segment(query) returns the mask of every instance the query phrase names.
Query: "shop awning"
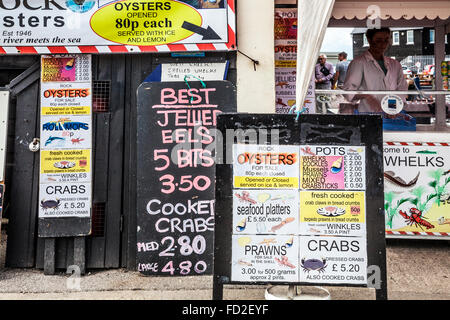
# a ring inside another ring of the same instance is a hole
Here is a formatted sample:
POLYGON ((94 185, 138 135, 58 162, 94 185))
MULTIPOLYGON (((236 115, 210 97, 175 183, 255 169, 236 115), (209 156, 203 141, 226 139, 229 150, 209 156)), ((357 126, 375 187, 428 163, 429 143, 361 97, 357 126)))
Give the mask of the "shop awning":
POLYGON ((379 1, 374 0, 370 1, 360 1, 336 0, 332 14, 332 18, 337 19, 356 19, 360 20, 367 19, 370 14, 367 9, 377 5, 380 9, 380 17, 382 20, 393 19, 395 20, 404 19, 408 20, 413 19, 423 20, 421 19, 436 20, 434 19, 447 20, 450 16, 450 1, 446 0, 426 1, 422 0, 396 1, 389 0, 379 1))

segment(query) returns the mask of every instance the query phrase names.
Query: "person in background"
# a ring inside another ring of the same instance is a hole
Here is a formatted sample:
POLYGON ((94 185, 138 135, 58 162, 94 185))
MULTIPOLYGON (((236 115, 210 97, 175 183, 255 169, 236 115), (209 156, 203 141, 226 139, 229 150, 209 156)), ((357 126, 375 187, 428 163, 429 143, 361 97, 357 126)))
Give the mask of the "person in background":
MULTIPOLYGON (((345 90, 383 91, 404 90, 408 90, 408 85, 403 73, 401 64, 397 61, 384 55, 391 42, 391 32, 389 28, 381 28, 379 29, 368 29, 366 35, 369 45, 369 49, 364 53, 356 58, 349 64, 343 88, 345 90)), ((345 95, 346 99, 354 103, 359 100, 358 112, 371 112, 382 113, 381 101, 385 95, 381 95, 359 94, 361 95, 345 95)))
POLYGON ((315 77, 316 89, 331 89, 332 87, 332 80, 334 76, 334 68, 332 64, 326 62, 327 56, 323 54, 319 56, 318 62, 315 67, 315 77))
POLYGON ((208 9, 223 8, 223 0, 201 0, 202 4, 202 8, 204 9, 208 9))
POLYGON ((337 89, 342 89, 344 84, 349 63, 347 60, 347 54, 346 52, 342 52, 338 54, 338 58, 339 62, 336 65, 336 72, 334 78, 334 82, 336 85, 337 89))

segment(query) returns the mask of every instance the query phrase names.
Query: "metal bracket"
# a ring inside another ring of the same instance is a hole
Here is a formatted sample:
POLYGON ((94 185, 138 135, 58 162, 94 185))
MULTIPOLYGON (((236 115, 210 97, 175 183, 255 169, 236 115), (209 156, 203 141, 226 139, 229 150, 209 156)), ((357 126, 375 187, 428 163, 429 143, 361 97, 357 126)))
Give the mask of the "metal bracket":
POLYGON ((38 138, 34 138, 32 142, 29 145, 29 149, 31 152, 35 152, 39 151, 40 147, 40 139, 38 138))

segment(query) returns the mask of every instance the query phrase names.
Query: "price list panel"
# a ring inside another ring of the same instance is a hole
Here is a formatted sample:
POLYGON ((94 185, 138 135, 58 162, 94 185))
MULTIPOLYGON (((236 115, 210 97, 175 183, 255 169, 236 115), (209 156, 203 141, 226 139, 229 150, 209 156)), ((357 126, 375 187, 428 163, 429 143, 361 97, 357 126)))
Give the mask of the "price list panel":
POLYGON ((365 147, 359 147, 353 149, 351 147, 345 155, 343 160, 345 164, 344 177, 345 184, 344 188, 347 190, 365 190, 365 147))
POLYGON ((299 173, 299 153, 298 146, 274 145, 250 145, 236 144, 233 148, 233 225, 232 248, 232 281, 265 282, 298 282, 298 255, 299 199, 298 189, 299 173))
POLYGON ((43 56, 41 60, 41 82, 90 82, 92 77, 91 64, 91 55, 80 55, 60 56, 57 55, 53 56, 43 56))
POLYGON ((367 283, 366 203, 365 196, 366 181, 365 154, 365 146, 307 145, 294 146, 280 145, 235 145, 233 149, 233 211, 232 264, 231 275, 232 281, 245 282, 293 282, 327 284, 350 284, 363 285, 367 283))
POLYGON ((312 190, 365 190, 366 186, 365 175, 365 146, 359 146, 352 147, 346 146, 301 146, 300 150, 301 156, 301 189, 312 190))

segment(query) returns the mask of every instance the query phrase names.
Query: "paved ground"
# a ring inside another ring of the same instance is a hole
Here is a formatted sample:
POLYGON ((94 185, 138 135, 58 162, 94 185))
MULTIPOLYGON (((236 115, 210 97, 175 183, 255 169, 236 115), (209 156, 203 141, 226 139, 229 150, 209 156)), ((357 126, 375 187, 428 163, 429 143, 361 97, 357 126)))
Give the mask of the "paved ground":
MULTIPOLYGON (((34 269, 10 269, 4 268, 6 242, 4 234, 0 247, 0 299, 102 299, 139 300, 143 299, 154 300, 195 300, 212 299, 212 276, 168 278, 164 277, 143 277, 137 272, 122 269, 97 271, 89 273, 80 279, 79 290, 69 290, 66 283, 73 284, 73 280, 63 273, 52 276, 44 276, 43 271, 34 269)), ((450 300, 450 241, 408 240, 388 240, 387 253, 388 283, 388 291, 389 299, 440 300, 450 300)), ((243 300, 262 300, 267 286, 225 286, 224 299, 243 300)), ((326 287, 329 291, 333 300, 374 299, 376 292, 372 289, 358 288, 326 287)), ((286 290, 283 286, 277 290, 286 290)), ((302 288, 306 291, 312 288, 302 288)))

